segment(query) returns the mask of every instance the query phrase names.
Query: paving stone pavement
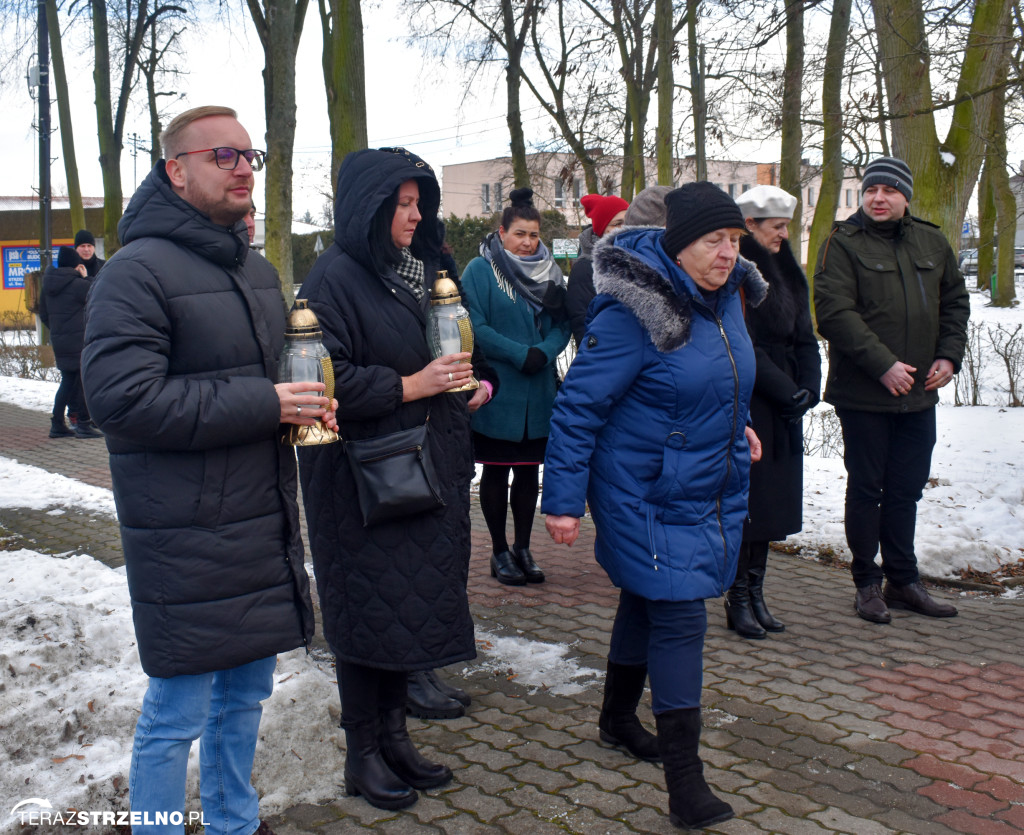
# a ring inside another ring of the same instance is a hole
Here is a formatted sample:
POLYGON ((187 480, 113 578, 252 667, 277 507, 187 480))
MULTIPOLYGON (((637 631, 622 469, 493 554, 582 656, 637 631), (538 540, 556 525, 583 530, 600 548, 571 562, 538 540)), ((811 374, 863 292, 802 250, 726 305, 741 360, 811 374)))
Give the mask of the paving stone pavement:
MULTIPOLYGON (((853 587, 846 572, 793 556, 773 552, 766 593, 787 631, 763 641, 741 641, 726 630, 720 600, 708 601, 709 625, 705 655, 703 753, 708 781, 735 807, 736 818, 711 829, 723 833, 974 833, 996 835, 1024 830, 1024 601, 938 590, 939 597, 955 600, 961 616, 941 621, 895 611, 891 626, 870 625, 853 615, 853 587)), ((530 690, 506 675, 477 669, 466 677, 446 673, 474 697, 466 717, 451 721, 409 721, 413 736, 424 752, 451 765, 456 777, 449 786, 423 793, 417 804, 402 812, 382 812, 343 792, 328 806, 299 805, 267 820, 279 835, 354 833, 369 830, 384 833, 672 833, 660 766, 635 761, 597 741, 600 683, 570 697, 530 690)), ((503 587, 490 578, 486 530, 476 507, 469 595, 478 627, 486 632, 568 645, 581 665, 602 670, 617 595, 592 557, 593 527, 585 522, 582 539, 572 550, 551 544, 538 517, 532 551, 549 578, 543 585, 503 587)), ((47 438, 47 415, 0 403, 0 455, 102 487, 111 486, 103 441, 47 438)), ((88 553, 114 566, 123 560, 115 523, 74 511, 62 514, 0 508, 0 524, 46 552, 88 553)), ((651 723, 647 697, 640 715, 651 723)))

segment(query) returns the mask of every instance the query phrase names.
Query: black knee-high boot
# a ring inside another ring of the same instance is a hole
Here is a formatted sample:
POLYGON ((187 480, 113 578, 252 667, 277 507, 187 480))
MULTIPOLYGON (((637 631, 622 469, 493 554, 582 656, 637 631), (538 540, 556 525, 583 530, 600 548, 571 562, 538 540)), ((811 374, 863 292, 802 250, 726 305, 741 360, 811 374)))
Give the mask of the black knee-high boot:
POLYGON ((645 729, 635 713, 642 695, 647 674, 647 665, 622 665, 608 661, 603 703, 599 721, 599 734, 602 741, 625 748, 633 756, 646 761, 657 762, 661 760, 656 736, 645 729))
POLYGON ((406 724, 407 673, 385 673, 379 694, 380 720, 380 750, 386 764, 396 776, 415 789, 426 789, 443 785, 451 780, 453 772, 445 765, 427 760, 417 751, 409 735, 406 724))
POLYGON ((771 614, 766 605, 763 594, 763 585, 766 572, 769 544, 766 540, 748 543, 749 552, 748 569, 747 574, 751 609, 758 623, 768 632, 781 632, 785 630, 785 625, 771 614))
POLYGON ((701 727, 700 708, 672 710, 656 715, 658 741, 662 755, 669 798, 670 821, 676 826, 685 829, 700 829, 732 818, 734 814, 732 807, 715 796, 703 778, 703 765, 699 755, 699 742, 701 727))
POLYGON ((748 542, 743 542, 740 548, 739 559, 735 581, 726 593, 725 608, 728 629, 734 629, 741 637, 753 639, 764 639, 767 633, 755 617, 751 604, 748 575, 750 556, 750 550, 748 542))
MULTIPOLYGON (((345 730, 347 744, 344 773, 345 789, 350 796, 362 796, 373 806, 388 810, 398 810, 412 805, 418 798, 417 791, 392 771, 382 756, 380 741, 381 732, 380 695, 382 679, 396 674, 345 662, 338 662, 339 687, 342 699, 342 714, 341 727, 345 730)), ((397 674, 404 681, 405 672, 397 674)), ((401 705, 403 716, 405 711, 404 700, 401 705)))

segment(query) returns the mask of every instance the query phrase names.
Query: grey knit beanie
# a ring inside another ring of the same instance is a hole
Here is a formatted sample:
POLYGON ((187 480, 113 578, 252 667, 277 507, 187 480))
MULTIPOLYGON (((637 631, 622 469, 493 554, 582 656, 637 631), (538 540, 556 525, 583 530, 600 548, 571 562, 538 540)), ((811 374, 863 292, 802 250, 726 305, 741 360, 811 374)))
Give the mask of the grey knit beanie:
POLYGON ((656 185, 644 189, 636 195, 626 211, 624 222, 625 226, 641 226, 662 227, 666 225, 667 208, 664 201, 665 196, 672 190, 670 186, 656 185))
POLYGON ((913 188, 913 177, 908 165, 902 160, 892 157, 881 157, 870 162, 865 168, 862 183, 862 194, 868 188, 875 185, 889 186, 897 189, 904 195, 908 202, 912 200, 913 188))

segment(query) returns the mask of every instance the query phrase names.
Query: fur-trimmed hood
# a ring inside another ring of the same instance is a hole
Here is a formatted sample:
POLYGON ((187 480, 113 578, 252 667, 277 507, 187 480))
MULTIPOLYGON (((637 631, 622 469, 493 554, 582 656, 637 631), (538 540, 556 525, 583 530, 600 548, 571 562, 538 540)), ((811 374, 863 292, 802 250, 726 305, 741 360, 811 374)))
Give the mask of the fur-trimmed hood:
MULTIPOLYGON (((661 246, 662 228, 637 228, 623 229, 613 237, 601 239, 594 248, 594 282, 597 293, 610 295, 630 309, 650 335, 655 347, 663 353, 676 350, 689 342, 694 298, 700 298, 700 292, 691 278, 670 259, 661 246)), ((751 260, 740 257, 723 290, 731 294, 743 291, 748 305, 756 307, 765 299, 769 286, 751 260)))

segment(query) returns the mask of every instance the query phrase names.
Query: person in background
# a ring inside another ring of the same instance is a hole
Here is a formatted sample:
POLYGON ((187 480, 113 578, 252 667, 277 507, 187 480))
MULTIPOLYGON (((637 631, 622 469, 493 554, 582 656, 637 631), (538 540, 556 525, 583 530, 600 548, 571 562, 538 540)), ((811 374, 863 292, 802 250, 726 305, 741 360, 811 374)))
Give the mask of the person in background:
POLYGON ((105 263, 105 259, 101 259, 96 255, 95 246, 95 239, 92 233, 87 230, 83 229, 77 232, 74 239, 74 247, 86 268, 87 273, 89 277, 95 277, 101 268, 105 263))
MULTIPOLYGON (((470 435, 470 413, 488 401, 495 384, 484 366, 465 352, 433 358, 426 335, 429 290, 438 270, 441 241, 436 221, 441 192, 431 167, 402 148, 364 149, 347 154, 338 172, 334 243, 322 253, 303 282, 301 293, 317 316, 333 366, 337 396, 342 405, 338 432, 346 441, 375 437, 426 424, 443 507, 365 526, 344 444, 299 448, 300 478, 325 635, 336 657, 346 751, 344 778, 346 791, 381 809, 396 810, 415 804, 420 790, 443 786, 453 778, 449 766, 423 758, 410 739, 406 724, 410 680, 422 680, 438 667, 474 658, 476 651, 467 591, 470 550, 470 485, 474 474, 470 435), (476 372, 483 379, 474 392, 455 392, 476 372)), ((460 715, 464 707, 425 682, 422 698, 432 695, 424 710, 452 702, 460 715)))
POLYGON ((852 555, 851 572, 857 590, 854 603, 859 618, 884 625, 892 620, 889 607, 906 609, 931 617, 954 617, 958 610, 949 603, 932 598, 921 582, 914 546, 917 505, 928 479, 936 432, 937 391, 948 384, 959 369, 965 350, 970 301, 954 252, 938 227, 909 213, 914 186, 911 172, 904 160, 880 156, 864 168, 861 207, 847 220, 837 221, 819 254, 813 286, 819 333, 829 341, 829 368, 824 399, 834 406, 843 431, 845 465, 848 475, 845 505, 846 538, 852 555), (874 562, 880 548, 882 564, 874 562))
POLYGON ((782 632, 786 626, 772 615, 765 602, 763 590, 770 541, 780 541, 802 529, 803 483, 803 445, 802 416, 819 402, 821 375, 820 351, 811 320, 807 280, 788 243, 789 225, 797 205, 797 198, 774 186, 759 185, 743 193, 736 201, 744 215, 748 234, 740 240, 740 254, 755 264, 770 288, 765 301, 757 307, 747 306, 746 321, 756 356, 755 388, 751 402, 751 423, 762 444, 762 459, 751 468, 748 510, 735 581, 726 595, 725 608, 728 627, 744 638, 764 639, 768 632, 782 632))
POLYGON ((438 225, 442 243, 441 247, 440 264, 440 269, 447 271, 448 277, 454 280, 459 279, 459 271, 452 248, 446 239, 446 230, 444 221, 438 218, 438 225))
POLYGON ((467 264, 462 279, 475 337, 498 376, 500 386, 493 404, 473 416, 473 439, 476 462, 484 465, 480 485, 480 504, 492 542, 491 575, 504 585, 544 582, 545 576, 529 549, 539 490, 539 468, 544 456, 552 408, 558 384, 556 363, 571 335, 565 311, 565 277, 540 238, 540 215, 532 201, 532 189, 513 189, 498 230, 488 235, 480 247, 481 255, 467 264), (510 549, 506 530, 507 512, 511 503, 515 541, 510 549))
POLYGON ((140 660, 149 682, 136 728, 128 779, 131 810, 149 823, 131 826, 135 835, 180 833, 183 828, 158 824, 158 814, 184 813, 191 742, 199 738, 199 787, 206 833, 221 835, 273 835, 259 815, 259 796, 250 782, 264 700, 272 694, 277 653, 309 645, 315 627, 299 523, 294 450, 281 442, 282 424, 335 426, 332 404, 315 381, 274 384, 286 323, 279 279, 272 265, 248 248, 243 220, 250 207, 255 170, 262 169, 263 152, 251 148, 250 138, 231 108, 206 105, 174 117, 162 135, 164 155, 133 195, 117 228, 123 246, 103 267, 90 294, 82 366, 89 405, 105 431, 140 660))
POLYGON ((102 437, 102 433, 96 430, 88 416, 81 383, 80 366, 85 324, 84 320, 87 295, 92 284, 85 265, 75 248, 61 247, 58 251, 57 265, 48 265, 43 277, 39 305, 39 318, 49 329, 56 364, 62 378, 56 392, 51 419, 50 438, 73 437, 85 439, 102 437), (70 413, 72 420, 70 428, 65 421, 65 411, 70 413))
POLYGON ((587 194, 579 198, 585 213, 592 222, 591 226, 582 230, 578 238, 579 254, 569 273, 566 295, 566 308, 570 321, 574 341, 578 349, 582 339, 587 310, 595 294, 591 253, 596 242, 606 234, 613 234, 622 228, 629 203, 619 196, 611 195, 587 194))
POLYGON ((252 247, 254 243, 256 231, 256 207, 254 202, 252 201, 250 209, 245 216, 243 220, 244 220, 247 232, 249 246, 252 247))
POLYGON ((705 782, 699 752, 703 641, 707 623, 705 599, 722 595, 735 574, 745 515, 750 462, 760 456, 760 444, 747 423, 755 369, 754 354, 744 321, 741 291, 752 305, 763 299, 767 288, 754 267, 737 259, 745 222, 736 203, 711 182, 691 183, 667 195, 667 229, 629 228, 594 248, 595 296, 584 340, 558 395, 546 457, 542 507, 547 529, 556 543, 574 544, 588 502, 596 530, 595 555, 621 593, 611 635, 602 738, 641 757, 654 746, 663 762, 672 824, 697 829, 732 818, 732 807, 715 796, 705 782), (656 745, 635 715, 635 686, 649 672, 657 732, 656 745))

